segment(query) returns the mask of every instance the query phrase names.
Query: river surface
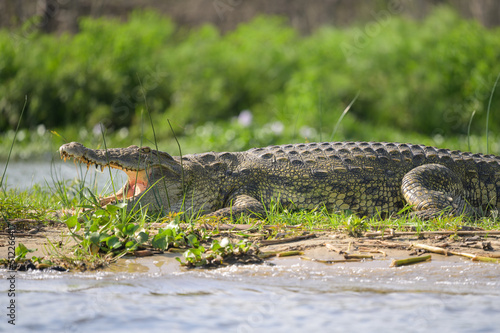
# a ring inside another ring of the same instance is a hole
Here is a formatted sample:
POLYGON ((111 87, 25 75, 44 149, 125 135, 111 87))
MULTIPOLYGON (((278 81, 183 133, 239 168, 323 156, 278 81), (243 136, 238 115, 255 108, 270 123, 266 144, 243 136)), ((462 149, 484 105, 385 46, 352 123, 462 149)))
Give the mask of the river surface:
MULTIPOLYGON (((55 162, 33 161, 35 162, 9 162, 6 174, 6 183, 9 188, 27 189, 31 187, 35 184, 45 186, 54 184, 54 182, 63 181, 69 185, 71 181, 77 179, 85 181, 89 185, 96 184, 99 191, 110 185, 110 179, 113 178, 115 185, 121 187, 124 183, 126 179, 126 175, 120 171, 112 169, 111 176, 108 168, 103 172, 95 171, 95 167, 91 167, 87 172, 87 167, 71 162, 64 163, 59 161, 55 162)), ((0 177, 5 168, 5 163, 0 162, 0 177)))
MULTIPOLYGON (((442 260, 435 254, 431 262, 405 267, 389 268, 390 260, 329 265, 301 260, 297 258, 277 258, 263 265, 236 266, 207 270, 181 268, 170 253, 146 258, 122 259, 104 271, 83 273, 53 272, 8 272, 0 269, 1 310, 0 331, 7 332, 308 332, 500 332, 500 264, 476 263, 464 259, 442 260), (13 298, 16 306, 15 327, 8 324, 7 307, 13 298), (8 297, 9 280, 14 273, 15 297, 8 297)), ((52 182, 50 163, 31 164, 13 163, 8 166, 8 187, 28 188, 36 183, 52 182)), ((73 179, 77 174, 74 164, 55 164, 60 179, 73 179)))
MULTIPOLYGON (((452 262, 435 260, 424 264, 390 269, 388 260, 330 265, 305 261, 295 258, 273 260, 268 264, 230 267, 208 270, 188 270, 181 268, 171 255, 157 255, 147 258, 121 260, 104 271, 88 273, 34 272, 16 272, 16 330, 3 330, 11 332, 244 332, 397 332, 500 332, 500 265, 461 260, 452 262)), ((7 283, 3 282, 3 302, 7 306, 7 283)), ((0 270, 1 281, 5 282, 10 273, 0 270)), ((9 326, 4 314, 0 327, 5 329, 9 326)))

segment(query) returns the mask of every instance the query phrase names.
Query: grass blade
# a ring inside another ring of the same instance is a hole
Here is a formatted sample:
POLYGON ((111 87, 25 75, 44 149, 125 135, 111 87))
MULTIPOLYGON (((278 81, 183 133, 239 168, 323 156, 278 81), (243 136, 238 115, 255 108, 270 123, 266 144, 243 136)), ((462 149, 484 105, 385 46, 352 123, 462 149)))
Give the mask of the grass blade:
POLYGON ((25 102, 23 107, 21 113, 16 129, 8 155, 6 163, 2 176, 0 180, 0 188, 2 188, 5 177, 6 171, 8 167, 9 162, 13 148, 14 145, 16 140, 17 134, 19 130, 20 125, 24 112, 26 108, 27 102, 27 96, 25 96, 25 102))
POLYGON ((347 113, 350 109, 359 96, 360 92, 358 90, 358 92, 349 105, 345 108, 343 112, 339 118, 335 126, 331 136, 330 139, 332 142, 335 135, 342 120, 347 113))
POLYGON ((489 118, 492 100, 494 93, 496 89, 497 84, 500 78, 500 73, 498 74, 491 92, 489 100, 487 109, 486 122, 486 154, 489 154, 489 118))
POLYGON ((469 153, 471 151, 470 138, 470 131, 473 118, 476 112, 476 110, 474 110, 471 115, 468 126, 467 133, 468 149, 469 153))

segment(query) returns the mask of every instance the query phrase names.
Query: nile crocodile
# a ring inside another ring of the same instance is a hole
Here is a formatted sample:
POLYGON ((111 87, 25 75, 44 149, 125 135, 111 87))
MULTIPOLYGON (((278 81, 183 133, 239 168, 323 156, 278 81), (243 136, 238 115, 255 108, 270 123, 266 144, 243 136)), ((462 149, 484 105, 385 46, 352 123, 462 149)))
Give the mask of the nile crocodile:
POLYGON ((229 217, 244 214, 264 215, 273 201, 288 209, 312 209, 323 206, 331 212, 350 211, 360 216, 378 215, 385 217, 398 212, 408 205, 414 210, 413 214, 423 218, 431 218, 443 213, 454 216, 463 215, 471 217, 483 216, 487 211, 497 210, 500 205, 500 156, 476 154, 421 145, 379 142, 336 142, 293 144, 252 149, 242 152, 211 152, 178 157, 147 147, 131 146, 127 148, 118 148, 97 150, 86 148, 81 143, 71 142, 59 148, 62 159, 73 158, 77 161, 103 168, 107 166, 122 170, 128 175, 128 181, 120 190, 109 197, 101 198, 101 206, 117 200, 128 200, 128 209, 136 210, 147 205, 150 211, 179 212, 212 216, 229 217))

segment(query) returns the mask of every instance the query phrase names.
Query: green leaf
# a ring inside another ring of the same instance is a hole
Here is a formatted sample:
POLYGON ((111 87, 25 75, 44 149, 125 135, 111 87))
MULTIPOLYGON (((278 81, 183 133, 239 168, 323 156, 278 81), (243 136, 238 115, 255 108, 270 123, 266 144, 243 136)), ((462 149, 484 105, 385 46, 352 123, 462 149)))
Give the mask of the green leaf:
POLYGON ((133 236, 137 229, 141 227, 138 225, 131 224, 127 224, 123 230, 123 233, 128 236, 133 236))
POLYGON ((94 212, 94 216, 97 217, 107 216, 107 214, 106 210, 102 209, 99 209, 94 212))
POLYGON ((191 247, 195 248, 199 246, 199 242, 197 238, 194 234, 189 234, 187 237, 188 243, 191 247))
POLYGON ((114 229, 115 233, 116 236, 120 238, 125 238, 125 233, 124 235, 123 229, 125 228, 125 224, 117 224, 114 229))
POLYGON ((152 244, 153 247, 161 250, 165 250, 168 246, 167 237, 160 234, 156 234, 153 239, 152 244))
POLYGON ((109 216, 103 216, 98 219, 97 220, 98 224, 101 226, 106 224, 109 223, 110 219, 109 216))
POLYGON ((116 213, 119 209, 120 208, 115 205, 107 205, 106 208, 107 211, 112 215, 116 213))
POLYGON ((24 244, 20 243, 19 243, 17 247, 15 249, 15 261, 25 258, 26 254, 32 252, 36 251, 38 249, 28 249, 24 244))
POLYGON ((213 241, 211 245, 210 249, 215 252, 221 248, 221 247, 220 243, 216 240, 213 240, 213 241))
POLYGON ((123 202, 120 202, 115 204, 112 206, 116 206, 118 208, 122 209, 127 207, 127 203, 123 202))
POLYGON ((74 216, 69 217, 65 222, 68 227, 70 230, 70 231, 74 233, 79 231, 81 229, 81 225, 78 221, 78 219, 76 215, 72 215, 74 216))
POLYGON ((193 258, 193 259, 200 258, 201 256, 201 252, 199 249, 195 248, 191 248, 187 250, 186 250, 183 255, 186 259, 193 258))
POLYGON ((105 233, 101 233, 99 239, 99 243, 102 242, 106 242, 107 239, 111 237, 112 236, 105 233))
POLYGON ((31 261, 34 263, 41 263, 43 258, 43 257, 32 256, 31 261))
POLYGON ((92 220, 89 224, 90 224, 88 228, 88 231, 93 232, 97 232, 99 229, 99 225, 97 220, 96 219, 92 220))
POLYGON ((119 238, 113 235, 114 236, 109 237, 106 241, 106 245, 111 249, 116 249, 121 247, 122 246, 122 242, 120 242, 119 238))
POLYGON ((130 240, 132 241, 128 241, 125 245, 126 249, 129 251, 133 251, 137 248, 139 244, 137 244, 135 240, 130 240))
POLYGON ((76 215, 74 215, 70 217, 65 221, 65 223, 70 229, 74 227, 78 224, 78 219, 76 215))
POLYGON ((166 227, 167 229, 171 229, 177 232, 178 232, 179 228, 180 230, 179 222, 175 221, 173 221, 169 223, 166 227))
POLYGON ((138 243, 141 244, 145 243, 149 239, 149 235, 146 232, 142 231, 141 231, 135 238, 138 243))
POLYGON ((91 243, 97 245, 99 245, 100 241, 100 233, 96 232, 91 232, 88 238, 91 243))
POLYGON ((175 233, 172 229, 160 229, 158 234, 161 234, 163 236, 171 236, 173 237, 175 233))
POLYGON ((186 266, 186 262, 183 262, 181 258, 182 257, 175 257, 175 261, 176 259, 182 266, 186 266))

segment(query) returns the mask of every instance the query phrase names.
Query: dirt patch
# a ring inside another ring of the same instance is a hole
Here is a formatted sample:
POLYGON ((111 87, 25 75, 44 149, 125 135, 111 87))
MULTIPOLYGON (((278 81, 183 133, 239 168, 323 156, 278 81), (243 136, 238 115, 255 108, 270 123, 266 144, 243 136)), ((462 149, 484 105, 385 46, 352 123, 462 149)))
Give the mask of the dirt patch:
POLYGON ((68 228, 64 223, 52 222, 48 224, 39 223, 31 225, 30 228, 22 227, 14 227, 12 233, 8 233, 8 229, 0 233, 0 258, 8 258, 9 254, 9 241, 13 238, 16 246, 20 243, 24 244, 29 249, 36 250, 29 254, 30 258, 33 255, 39 257, 48 255, 56 250, 66 254, 68 250, 71 246, 76 244, 72 238, 66 235, 68 228))

